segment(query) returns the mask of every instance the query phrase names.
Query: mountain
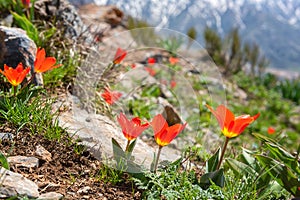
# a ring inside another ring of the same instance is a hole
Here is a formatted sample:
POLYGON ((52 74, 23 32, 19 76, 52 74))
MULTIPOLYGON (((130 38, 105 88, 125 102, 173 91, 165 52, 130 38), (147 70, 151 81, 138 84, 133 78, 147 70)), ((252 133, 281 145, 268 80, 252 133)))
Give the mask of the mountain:
MULTIPOLYGON (((197 41, 204 46, 202 34, 205 26, 211 27, 218 31, 223 36, 234 27, 238 27, 243 40, 249 42, 253 42, 258 43, 262 51, 271 62, 271 66, 280 69, 300 71, 300 0, 188 0, 137 0, 133 1, 129 0, 95 0, 96 4, 103 5, 114 4, 126 12, 134 17, 146 20, 151 24, 159 27, 172 29, 184 33, 191 27, 195 27, 198 33, 197 41)), ((78 2, 80 0, 70 0, 78 2)))

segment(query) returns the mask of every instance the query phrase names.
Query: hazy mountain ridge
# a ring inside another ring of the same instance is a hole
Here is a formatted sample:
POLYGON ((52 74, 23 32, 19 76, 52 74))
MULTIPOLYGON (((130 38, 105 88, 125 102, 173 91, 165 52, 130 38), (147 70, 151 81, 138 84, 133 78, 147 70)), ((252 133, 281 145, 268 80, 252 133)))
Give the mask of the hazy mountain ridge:
MULTIPOLYGON (((295 69, 300 72, 300 42, 299 38, 300 34, 300 1, 296 0, 192 0, 188 1, 184 0, 150 0, 146 1, 142 0, 137 0, 133 1, 127 0, 94 0, 97 4, 102 5, 113 4, 119 7, 127 13, 135 17, 147 20, 150 23, 158 27, 174 29, 186 34, 187 29, 193 26, 198 30, 198 41, 203 45, 202 33, 206 25, 214 28, 221 34, 225 34, 233 27, 239 27, 243 39, 250 42, 254 41, 259 44, 263 52, 270 60, 273 67, 284 69, 295 69)), ((74 2, 80 0, 71 0, 74 2)))

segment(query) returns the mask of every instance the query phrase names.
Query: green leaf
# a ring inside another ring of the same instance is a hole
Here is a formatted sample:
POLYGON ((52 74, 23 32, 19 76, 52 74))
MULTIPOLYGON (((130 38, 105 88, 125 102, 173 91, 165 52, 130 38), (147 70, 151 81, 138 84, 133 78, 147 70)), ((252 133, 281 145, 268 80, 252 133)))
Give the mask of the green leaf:
POLYGON ((270 142, 276 144, 278 143, 274 140, 268 137, 257 133, 253 133, 254 136, 260 140, 264 142, 270 142))
POLYGON ((220 155, 220 147, 216 152, 206 163, 206 172, 213 172, 213 171, 217 170, 217 166, 219 161, 220 155))
POLYGON ((117 141, 113 138, 112 139, 113 154, 115 159, 118 164, 120 163, 122 158, 125 159, 125 153, 117 141))
POLYGON ((128 148, 128 152, 131 154, 136 144, 136 140, 137 142, 136 138, 135 140, 133 140, 130 144, 128 148))
POLYGON ((251 155, 255 154, 253 152, 247 149, 243 148, 242 149, 242 158, 245 162, 246 164, 251 165, 255 164, 255 158, 251 155))
POLYGON ((292 155, 288 152, 278 145, 267 142, 266 144, 267 148, 275 158, 275 159, 280 161, 293 170, 297 173, 300 174, 300 169, 299 164, 297 158, 292 155))
POLYGON ((235 174, 242 177, 242 176, 247 175, 257 175, 257 172, 251 167, 250 166, 238 161, 234 159, 228 158, 225 162, 227 163, 230 169, 232 169, 235 174))
POLYGON ((1 153, 0 154, 0 163, 3 168, 4 166, 4 168, 9 170, 9 164, 5 156, 1 153))
POLYGON ((38 45, 40 44, 39 37, 39 33, 36 27, 29 21, 25 15, 22 15, 22 16, 15 12, 11 12, 14 18, 16 23, 20 28, 24 29, 29 37, 30 38, 38 45))
POLYGON ((290 168, 272 158, 262 155, 256 155, 256 157, 261 164, 266 167, 266 169, 271 176, 277 181, 277 183, 283 187, 293 195, 297 197, 300 196, 300 190, 297 189, 300 185, 300 180, 298 180, 298 177, 294 174, 293 173, 290 168))
POLYGON ((204 189, 208 189, 212 182, 221 187, 224 187, 225 180, 224 173, 223 169, 218 169, 220 170, 215 170, 217 171, 207 173, 201 176, 200 181, 200 187, 204 189))

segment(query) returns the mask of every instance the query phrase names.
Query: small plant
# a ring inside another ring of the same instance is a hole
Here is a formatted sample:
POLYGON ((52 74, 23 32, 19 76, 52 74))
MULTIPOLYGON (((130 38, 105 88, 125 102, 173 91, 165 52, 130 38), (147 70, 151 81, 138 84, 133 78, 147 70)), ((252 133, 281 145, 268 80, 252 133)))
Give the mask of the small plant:
POLYGON ((124 174, 123 170, 115 169, 116 168, 111 168, 109 165, 103 164, 96 175, 95 176, 96 179, 99 180, 103 181, 105 183, 110 183, 114 185, 118 184, 123 182, 124 180, 123 178, 124 174))
POLYGON ((179 49, 183 42, 182 38, 171 37, 171 38, 163 40, 160 40, 159 45, 164 49, 168 51, 171 55, 176 57, 177 55, 177 53, 179 49))
POLYGON ((299 105, 300 103, 300 81, 297 79, 293 79, 295 80, 284 80, 280 81, 276 87, 276 89, 284 98, 289 99, 293 101, 299 105))
POLYGON ((300 196, 300 165, 299 161, 300 149, 300 145, 298 145, 298 149, 295 157, 288 152, 280 145, 268 138, 259 134, 255 134, 256 137, 262 141, 263 141, 265 150, 269 152, 265 154, 258 154, 255 156, 260 164, 265 167, 266 172, 280 185, 293 195, 294 197, 299 198, 300 196))
POLYGON ((202 189, 196 174, 194 171, 189 171, 181 170, 182 159, 178 159, 160 170, 160 173, 145 173, 145 178, 141 179, 133 178, 134 181, 138 187, 138 188, 143 190, 143 197, 146 199, 180 199, 214 199, 219 200, 224 199, 221 188, 212 183, 210 187, 206 190, 202 189))
MULTIPOLYGON (((0 167, 2 167, 8 170, 9 170, 9 164, 6 157, 3 153, 0 152, 0 167)), ((1 178, 1 173, 0 176, 1 178)))

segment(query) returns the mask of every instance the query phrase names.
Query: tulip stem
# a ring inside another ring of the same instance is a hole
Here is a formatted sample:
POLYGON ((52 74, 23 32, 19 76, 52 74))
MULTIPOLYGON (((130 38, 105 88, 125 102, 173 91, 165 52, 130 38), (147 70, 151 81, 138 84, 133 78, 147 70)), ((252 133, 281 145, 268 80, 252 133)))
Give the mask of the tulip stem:
POLYGON ((29 20, 31 20, 29 8, 26 8, 26 13, 28 21, 29 20))
POLYGON ((16 97, 17 91, 17 87, 19 86, 13 86, 14 93, 14 97, 16 97))
POLYGON ((226 137, 226 139, 222 150, 220 159, 217 166, 217 171, 220 167, 224 156, 227 146, 228 143, 230 138, 226 137))
POLYGON ((128 151, 130 144, 130 140, 128 140, 127 143, 125 150, 125 152, 129 152, 128 151))
POLYGON ((25 88, 26 88, 33 79, 36 74, 36 72, 34 72, 32 76, 31 76, 29 80, 26 81, 26 82, 21 88, 19 92, 21 93, 24 89, 25 88))
POLYGON ((159 146, 159 147, 158 151, 157 156, 154 167, 154 173, 156 173, 159 159, 161 152, 161 150, 163 146, 159 146))

